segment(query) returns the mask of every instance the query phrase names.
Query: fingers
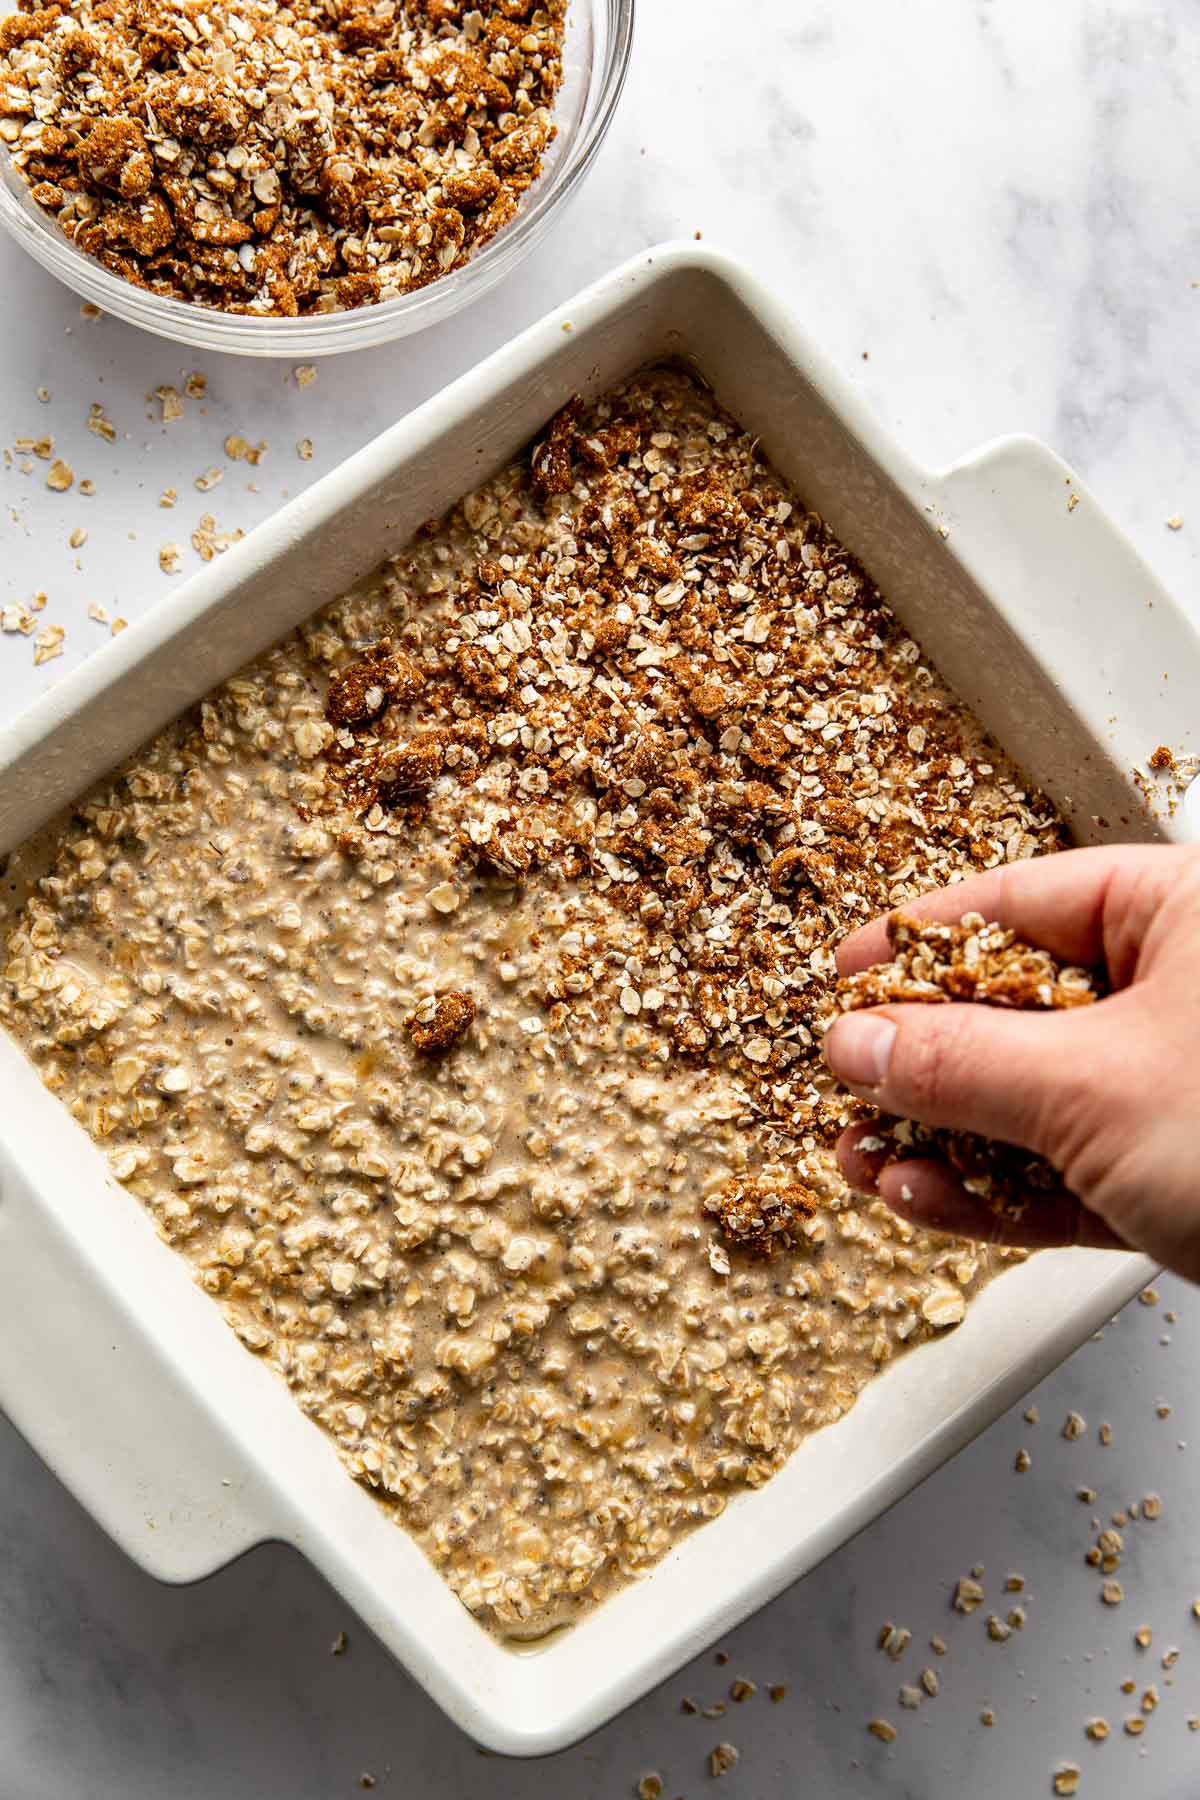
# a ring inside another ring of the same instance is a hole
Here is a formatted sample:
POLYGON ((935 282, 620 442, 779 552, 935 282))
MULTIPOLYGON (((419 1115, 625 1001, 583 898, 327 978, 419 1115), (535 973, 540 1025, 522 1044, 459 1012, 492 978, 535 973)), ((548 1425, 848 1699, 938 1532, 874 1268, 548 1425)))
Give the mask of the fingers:
POLYGON ((956 1173, 945 1163, 924 1159, 888 1167, 881 1176, 877 1187, 882 1199, 903 1217, 921 1229, 1013 1247, 1038 1248, 1073 1246, 1113 1249, 1129 1248, 1107 1225, 1066 1190, 1032 1194, 1022 1209, 994 1211, 965 1188, 956 1173))
MULTIPOLYGON (((904 910, 922 919, 956 923, 966 912, 977 912, 1069 962, 1097 965, 1105 962, 1105 919, 1115 885, 1128 892, 1148 885, 1158 893, 1167 889, 1189 851, 1161 846, 1116 846, 1074 850, 1001 866, 905 904, 904 910)), ((838 972, 843 977, 889 959, 885 916, 845 938, 837 953, 838 972)))
POLYGON ((885 1112, 936 1127, 951 1127, 1016 1144, 1052 1157, 1083 1098, 1088 1111, 1105 1105, 1103 1081, 1080 1088, 1078 1072, 1097 1060, 1090 1055, 1098 1040, 1088 1030, 1100 1009, 1036 1014, 965 1004, 936 1006, 896 1005, 846 1014, 836 1020, 825 1038, 825 1060, 844 1085, 885 1112))
POLYGON ((1112 1249, 1129 1247, 1096 1215, 1065 1189, 1032 1193, 1022 1208, 995 1211, 965 1187, 960 1177, 947 1163, 931 1157, 884 1164, 884 1153, 860 1150, 858 1141, 872 1132, 869 1122, 849 1128, 838 1141, 838 1162, 851 1185, 878 1193, 893 1210, 919 1229, 1001 1245, 1033 1249, 1073 1245, 1112 1249))

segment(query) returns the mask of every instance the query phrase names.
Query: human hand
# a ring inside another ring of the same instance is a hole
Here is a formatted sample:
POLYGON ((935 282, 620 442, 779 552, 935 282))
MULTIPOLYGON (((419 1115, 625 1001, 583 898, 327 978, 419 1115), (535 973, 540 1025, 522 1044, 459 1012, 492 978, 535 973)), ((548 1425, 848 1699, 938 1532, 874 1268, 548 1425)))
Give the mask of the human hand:
MULTIPOLYGON (((866 1123, 844 1131, 837 1147, 841 1168, 854 1186, 879 1193, 893 1209, 923 1228, 1033 1247, 1071 1243, 1140 1249, 1195 1281, 1200 1275, 1200 848, 1126 847, 1077 850, 1006 865, 905 904, 906 913, 950 923, 974 910, 1066 962, 1106 968, 1112 993, 1094 1005, 1046 1014, 977 1005, 893 1005, 845 1014, 832 1025, 825 1041, 826 1061, 847 1087, 882 1111, 1019 1145, 1044 1157, 1062 1178, 1059 1192, 1032 1194, 1019 1219, 992 1213, 947 1163, 931 1157, 882 1167, 882 1156, 857 1147, 874 1129, 866 1123)), ((889 959, 884 919, 847 937, 837 955, 842 977, 889 959)))

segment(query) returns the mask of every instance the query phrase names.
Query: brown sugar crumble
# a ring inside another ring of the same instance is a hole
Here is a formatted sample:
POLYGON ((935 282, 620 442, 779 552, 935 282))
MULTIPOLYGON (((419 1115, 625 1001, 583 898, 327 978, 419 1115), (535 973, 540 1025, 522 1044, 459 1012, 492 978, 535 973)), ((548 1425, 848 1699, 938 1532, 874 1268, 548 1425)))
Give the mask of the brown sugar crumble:
POLYGON ((289 316, 360 307, 414 291, 459 267, 513 217, 555 133, 553 109, 560 83, 566 0, 500 0, 477 10, 462 0, 416 0, 402 8, 352 0, 331 8, 303 0, 216 0, 204 9, 190 0, 78 0, 40 8, 30 3, 0 22, 0 140, 37 201, 73 241, 114 273, 156 293, 234 312, 289 316))
POLYGON ((842 1417, 874 1374, 956 1317, 1011 1254, 922 1234, 844 1182, 832 1146, 857 1104, 833 1085, 818 1050, 845 931, 957 874, 1060 847, 1062 825, 954 699, 858 565, 701 386, 678 370, 653 370, 558 418, 536 447, 419 533, 404 551, 206 697, 11 859, 0 897, 0 1023, 9 1028, 247 1346, 274 1368, 353 1474, 410 1533, 472 1613, 509 1637, 567 1624, 782 1467, 804 1436, 842 1417))
POLYGON ((760 1256, 769 1257, 776 1248, 787 1247, 802 1240, 802 1223, 816 1214, 820 1198, 802 1184, 772 1184, 755 1175, 748 1174, 732 1179, 705 1199, 704 1210, 716 1215, 727 1240, 760 1256))
POLYGON ((471 995, 458 991, 451 991, 440 997, 430 996, 423 1000, 406 1023, 409 1036, 416 1051, 423 1055, 435 1055, 446 1051, 466 1033, 475 1018, 476 1007, 471 995))
MULTIPOLYGON (((960 1001, 1026 1010, 1062 1010, 1092 1004, 1107 991, 1102 978, 1093 971, 1061 964, 1047 952, 1019 940, 1014 933, 971 912, 956 924, 926 922, 895 911, 886 926, 893 960, 843 979, 836 988, 836 1003, 843 1012, 899 1002, 942 1004, 960 1001)), ((882 1157, 881 1167, 927 1156, 942 1156, 960 1173, 964 1186, 996 1210, 1017 1218, 1031 1200, 1060 1186, 1058 1174, 1040 1156, 969 1133, 928 1127, 918 1122, 869 1112, 864 1115, 877 1127, 877 1135, 863 1140, 860 1147, 882 1157)))

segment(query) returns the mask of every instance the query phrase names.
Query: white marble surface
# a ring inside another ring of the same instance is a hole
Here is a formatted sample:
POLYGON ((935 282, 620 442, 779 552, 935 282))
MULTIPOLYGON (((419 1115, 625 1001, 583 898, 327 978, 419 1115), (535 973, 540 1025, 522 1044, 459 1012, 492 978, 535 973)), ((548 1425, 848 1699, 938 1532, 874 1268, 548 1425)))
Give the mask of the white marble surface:
MULTIPOLYGON (((211 510, 222 527, 246 526, 577 286, 655 239, 696 231, 745 255, 779 287, 900 438, 931 464, 1011 428, 1041 434, 1072 460, 1172 589, 1194 607, 1200 536, 1200 217, 1197 213, 1199 16, 1184 0, 925 0, 901 7, 892 0, 643 0, 634 69, 615 129, 583 194, 535 259, 473 312, 418 340, 321 367, 317 383, 300 392, 284 367, 191 357, 109 321, 84 322, 72 297, 0 244, 5 330, 0 356, 0 443, 50 430, 95 497, 50 495, 36 471, 0 470, 0 604, 47 592, 40 621, 66 625, 66 655, 35 669, 28 638, 0 638, 0 717, 15 710, 106 637, 85 615, 92 600, 132 620, 171 597, 156 552, 211 510), (209 396, 164 430, 143 396, 200 366, 209 396), (208 495, 191 486, 232 430, 271 446, 259 469, 234 464, 208 495), (84 430, 89 403, 100 400, 120 431, 112 446, 84 430), (172 513, 155 504, 167 484, 182 496, 172 513)), ((1158 1308, 1135 1307, 1044 1385, 1036 1427, 1014 1414, 806 1581, 735 1634, 724 1669, 705 1659, 588 1743, 540 1767, 485 1760, 450 1728, 293 1554, 266 1547, 200 1587, 168 1591, 142 1576, 113 1549, 6 1426, 0 1427, 0 1800, 350 1796, 370 1770, 381 1794, 424 1800, 511 1800, 542 1791, 588 1800, 628 1795, 644 1770, 662 1769, 668 1796, 706 1791, 705 1752, 726 1736, 744 1753, 720 1791, 729 1800, 784 1800, 784 1796, 991 1797, 1047 1794, 1059 1759, 1078 1761, 1088 1799, 1184 1800, 1200 1791, 1200 1740, 1185 1723, 1200 1707, 1200 1532, 1199 1306, 1192 1292, 1168 1282, 1158 1308), (1105 1609, 1084 1560, 1089 1521, 1153 1490, 1165 1498, 1163 1518, 1128 1529, 1122 1607, 1105 1609), (1027 1577, 1029 1624, 1004 1645, 947 1607, 954 1578, 979 1561, 992 1596, 1009 1570, 1027 1577), (759 1695, 718 1723, 681 1715, 681 1694, 711 1701, 737 1675, 789 1687, 778 1706, 759 1695), (896 1687, 927 1662, 937 1665, 943 1691, 914 1714, 897 1707, 896 1687), (909 1625, 915 1648, 895 1666, 873 1646, 882 1619, 909 1625), (1162 1701, 1136 1743, 1119 1726, 1152 1681, 1162 1701), (1088 1437, 1071 1445, 1058 1435, 1068 1408, 1087 1416, 1088 1437), (1114 1738, 1097 1747, 1081 1731, 1093 1713, 1113 1722, 1114 1738), (864 1734, 877 1713, 900 1728, 890 1749, 864 1734), (945 1634, 948 1655, 915 1654, 934 1631, 945 1634), (328 1646, 344 1626, 352 1649, 334 1660, 328 1646), (1099 1490, 1095 1509, 1073 1498, 1080 1483, 1099 1490), (1034 1456, 1028 1474, 1012 1470, 1020 1444, 1034 1456), (1132 1643, 1140 1624, 1155 1629, 1149 1652, 1132 1643)))

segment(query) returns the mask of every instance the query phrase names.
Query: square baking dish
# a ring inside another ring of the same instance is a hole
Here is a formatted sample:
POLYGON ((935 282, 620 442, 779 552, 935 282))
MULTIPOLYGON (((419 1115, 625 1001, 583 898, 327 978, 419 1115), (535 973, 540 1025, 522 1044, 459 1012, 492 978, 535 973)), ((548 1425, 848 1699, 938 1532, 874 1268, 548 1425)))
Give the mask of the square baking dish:
MULTIPOLYGON (((1128 777, 1158 743, 1195 752, 1200 643, 1187 620, 1061 461, 1030 439, 1004 439, 935 474, 911 463, 771 296, 731 260, 687 243, 641 255, 523 335, 332 472, 0 732, 0 852, 15 845, 174 715, 404 544, 415 528, 508 461, 572 393, 597 394, 648 361, 689 362, 870 571, 903 622, 1003 746, 1056 801, 1081 841, 1184 839, 1190 819, 1145 805, 1128 777)), ((0 1406, 74 1494, 143 1568, 168 1581, 197 1579, 264 1539, 286 1540, 307 1556, 438 1703, 480 1743, 513 1755, 548 1753, 598 1726, 826 1556, 977 1433, 1143 1286, 1152 1269, 1142 1258, 1076 1250, 1044 1253, 987 1286, 958 1330, 889 1366, 842 1421, 804 1441, 782 1472, 686 1540, 649 1574, 570 1628, 520 1652, 505 1648, 475 1623, 410 1539, 344 1471, 329 1440, 302 1414, 277 1376, 243 1350, 221 1316, 12 1043, 0 1036, 0 1406)))

